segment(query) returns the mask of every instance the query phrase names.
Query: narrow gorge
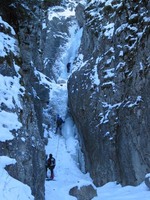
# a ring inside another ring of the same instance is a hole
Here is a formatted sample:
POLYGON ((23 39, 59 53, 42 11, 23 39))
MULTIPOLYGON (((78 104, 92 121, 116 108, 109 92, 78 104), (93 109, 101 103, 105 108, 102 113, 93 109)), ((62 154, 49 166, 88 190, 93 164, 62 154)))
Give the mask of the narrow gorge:
POLYGON ((110 182, 115 181, 123 186, 128 185, 136 186, 144 181, 145 175, 150 172, 150 119, 149 115, 150 109, 150 57, 149 53, 150 41, 150 1, 138 0, 98 0, 77 1, 69 0, 58 1, 48 0, 8 0, 0 3, 0 71, 1 85, 0 93, 1 97, 0 102, 1 129, 4 133, 9 132, 9 137, 0 133, 0 157, 6 156, 10 158, 15 159, 16 163, 8 164, 5 168, 10 175, 30 187, 35 200, 45 200, 45 147, 48 143, 49 132, 55 130, 55 121, 56 109, 55 102, 50 102, 52 97, 52 84, 64 85, 67 76, 67 84, 68 94, 64 93, 68 100, 63 117, 70 115, 77 129, 78 137, 85 163, 81 163, 80 169, 85 165, 84 173, 89 173, 96 188, 110 182), (64 70, 68 62, 71 62, 71 72, 69 76, 64 70), (68 13, 68 17, 61 15, 66 9, 68 13), (7 114, 11 120, 3 120, 7 114), (10 131, 6 130, 11 127, 10 131))

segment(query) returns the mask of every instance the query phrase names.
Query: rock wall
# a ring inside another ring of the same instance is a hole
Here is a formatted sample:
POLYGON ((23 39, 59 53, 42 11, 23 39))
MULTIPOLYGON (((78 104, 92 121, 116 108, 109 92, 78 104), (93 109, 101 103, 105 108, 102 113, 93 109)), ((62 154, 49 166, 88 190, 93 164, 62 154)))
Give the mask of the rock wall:
MULTIPOLYGON (((89 3, 82 14, 84 19, 78 16, 79 24, 83 26, 83 35, 80 49, 77 58, 74 63, 78 67, 77 71, 73 73, 69 80, 68 86, 69 94, 69 104, 71 113, 77 126, 82 139, 86 162, 87 171, 89 171, 94 182, 98 186, 102 185, 109 181, 117 181, 124 185, 129 184, 136 185, 143 181, 146 173, 150 171, 150 149, 149 145, 150 141, 150 127, 149 123, 150 119, 149 115, 150 107, 149 96, 150 98, 150 59, 149 55, 150 37, 150 23, 149 19, 150 1, 131 1, 127 0, 119 1, 115 0, 109 1, 94 1, 89 2, 89 3)), ((76 10, 83 10, 80 6, 76 10)))
MULTIPOLYGON (((4 34, 4 40, 5 46, 3 55, 0 55, 0 75, 10 77, 10 79, 18 79, 18 98, 13 98, 13 89, 12 92, 12 104, 13 109, 8 106, 2 98, 0 108, 0 112, 8 112, 8 116, 13 113, 21 126, 11 130, 13 136, 11 139, 0 141, 0 156, 4 155, 16 159, 16 164, 7 166, 6 169, 11 176, 30 186, 33 194, 36 200, 40 200, 44 199, 45 171, 45 145, 48 139, 44 137, 44 129, 55 128, 55 110, 52 102, 50 102, 51 93, 50 89, 51 81, 57 81, 57 79, 61 73, 59 64, 66 64, 64 63, 57 63, 57 58, 61 57, 64 52, 64 48, 70 36, 70 31, 69 29, 76 21, 74 16, 68 17, 60 17, 59 12, 61 13, 65 11, 64 6, 48 7, 55 4, 59 5, 61 1, 21 0, 9 0, 0 4, 0 21, 4 22, 0 26, 0 33, 4 34), (9 41, 13 41, 13 46, 9 41), (51 20, 51 16, 55 16, 51 20)), ((14 81, 9 85, 10 89, 15 82, 14 81)), ((6 122, 2 125, 8 128, 6 122)), ((14 91, 17 87, 13 87, 14 91)), ((72 4, 67 6, 72 6, 72 4)), ((65 58, 67 63, 67 58, 65 58)))
MULTIPOLYGON (((14 41, 14 47, 8 45, 8 49, 4 49, 6 55, 0 55, 0 74, 8 77, 12 77, 12 80, 19 77, 19 82, 18 84, 20 92, 18 99, 20 102, 20 107, 12 95, 12 102, 13 108, 9 108, 5 102, 1 102, 0 111, 3 112, 8 112, 8 114, 15 113, 22 126, 18 129, 12 129, 13 139, 0 142, 0 155, 4 155, 16 159, 16 164, 7 166, 6 169, 11 176, 24 183, 30 186, 33 194, 36 200, 40 200, 44 199, 45 167, 45 146, 46 142, 44 136, 44 130, 42 125, 43 119, 43 109, 49 99, 49 89, 40 84, 40 81, 37 76, 35 69, 40 70, 42 63, 42 58, 40 49, 43 34, 42 31, 42 21, 44 13, 41 7, 40 1, 29 1, 9 0, 11 1, 5 1, 0 7, 0 14, 3 20, 9 24, 6 27, 6 23, 0 25, 0 32, 5 33, 6 42, 10 40, 14 41)), ((13 81, 11 86, 10 84, 10 88, 13 87, 13 81)), ((7 122, 3 125, 7 127, 7 122)))

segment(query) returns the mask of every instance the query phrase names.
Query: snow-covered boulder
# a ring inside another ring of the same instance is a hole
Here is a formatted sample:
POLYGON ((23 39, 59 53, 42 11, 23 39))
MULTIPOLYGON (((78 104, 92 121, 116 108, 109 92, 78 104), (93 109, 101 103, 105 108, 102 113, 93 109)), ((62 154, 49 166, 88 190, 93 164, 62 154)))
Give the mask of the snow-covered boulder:
POLYGON ((150 189, 150 173, 146 175, 145 178, 145 182, 146 186, 150 189))
POLYGON ((88 186, 83 186, 79 188, 79 187, 76 186, 71 189, 70 189, 69 193, 71 196, 75 196, 77 199, 78 200, 90 200, 96 196, 97 196, 97 192, 92 185, 86 185, 88 186))

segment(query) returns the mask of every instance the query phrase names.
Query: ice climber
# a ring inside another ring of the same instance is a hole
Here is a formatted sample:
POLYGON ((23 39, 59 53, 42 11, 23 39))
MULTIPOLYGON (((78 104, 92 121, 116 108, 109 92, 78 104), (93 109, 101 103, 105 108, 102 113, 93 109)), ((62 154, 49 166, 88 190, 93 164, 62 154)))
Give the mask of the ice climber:
POLYGON ((56 133, 57 135, 59 129, 59 133, 62 134, 61 129, 62 129, 62 125, 64 122, 64 120, 58 115, 57 114, 56 127, 56 133))
POLYGON ((68 63, 67 66, 67 73, 69 73, 70 72, 71 64, 72 63, 68 63))
MULTIPOLYGON (((51 173, 50 178, 52 181, 54 178, 54 169, 56 164, 55 159, 52 154, 49 154, 49 157, 47 161, 47 169, 48 167, 51 173)), ((47 176, 47 171, 46 173, 46 178, 47 176)))

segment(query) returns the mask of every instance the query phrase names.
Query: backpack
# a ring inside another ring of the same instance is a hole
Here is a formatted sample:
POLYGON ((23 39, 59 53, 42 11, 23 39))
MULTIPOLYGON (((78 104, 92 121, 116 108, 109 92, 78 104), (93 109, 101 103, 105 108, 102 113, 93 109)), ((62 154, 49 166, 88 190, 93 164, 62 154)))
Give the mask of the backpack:
POLYGON ((56 166, 55 165, 55 160, 52 156, 52 158, 49 158, 48 161, 48 167, 56 166))
POLYGON ((60 126, 64 121, 63 122, 62 118, 58 117, 57 120, 57 125, 60 126))

